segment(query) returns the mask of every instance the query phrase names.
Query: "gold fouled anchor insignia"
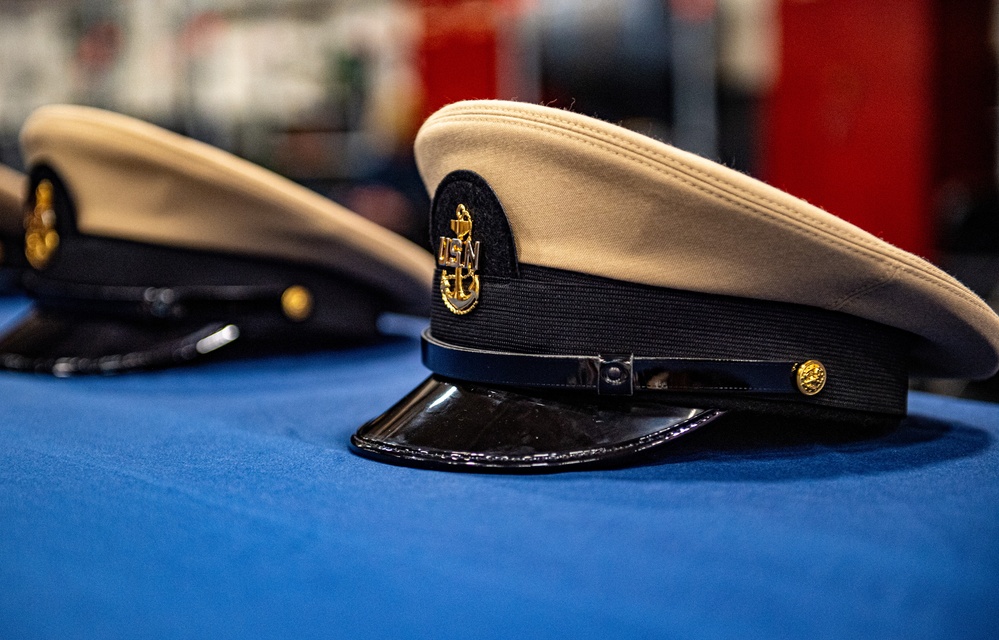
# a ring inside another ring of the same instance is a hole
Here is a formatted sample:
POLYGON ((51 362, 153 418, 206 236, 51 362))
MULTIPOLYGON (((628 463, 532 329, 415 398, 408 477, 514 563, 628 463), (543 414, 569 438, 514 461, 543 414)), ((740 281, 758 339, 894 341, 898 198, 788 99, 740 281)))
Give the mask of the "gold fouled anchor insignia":
POLYGON ((28 212, 24 219, 25 235, 25 255, 30 265, 36 269, 41 269, 46 266, 59 244, 59 236, 56 230, 56 217, 53 205, 53 184, 48 180, 41 180, 35 190, 35 203, 33 209, 28 212))
POLYGON ((479 299, 480 287, 477 272, 480 254, 480 242, 473 242, 471 235, 472 227, 471 214, 463 204, 459 204, 456 210, 456 218, 450 221, 450 227, 456 237, 451 238, 440 236, 437 264, 443 268, 440 283, 442 298, 448 309, 458 315, 466 314, 474 309, 479 299), (448 273, 447 268, 454 268, 454 273, 448 273))

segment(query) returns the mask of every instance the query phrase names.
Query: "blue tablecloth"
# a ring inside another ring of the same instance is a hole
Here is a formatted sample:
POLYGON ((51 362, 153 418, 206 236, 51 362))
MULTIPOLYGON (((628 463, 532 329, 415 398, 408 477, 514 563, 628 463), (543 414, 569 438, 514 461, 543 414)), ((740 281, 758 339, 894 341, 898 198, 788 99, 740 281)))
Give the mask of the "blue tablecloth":
MULTIPOLYGON (((534 476, 473 475, 420 470, 371 462, 348 451, 348 435, 424 378, 416 339, 411 335, 372 347, 299 356, 228 362, 121 377, 64 379, 0 373, 0 638, 404 638, 712 638, 716 637, 899 638, 998 638, 999 623, 999 406, 912 393, 909 420, 889 434, 840 438, 803 431, 785 436, 706 428, 677 442, 676 454, 652 466, 534 476)), ((0 301, 0 319, 8 320, 24 303, 0 301)))

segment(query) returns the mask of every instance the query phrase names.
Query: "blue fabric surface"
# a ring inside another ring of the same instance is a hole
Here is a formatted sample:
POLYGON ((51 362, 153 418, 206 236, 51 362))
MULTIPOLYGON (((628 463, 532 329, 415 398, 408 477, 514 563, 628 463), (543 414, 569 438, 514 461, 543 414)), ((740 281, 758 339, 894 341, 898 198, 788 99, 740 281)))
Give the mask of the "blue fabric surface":
MULTIPOLYGON (((999 406, 912 393, 909 419, 897 430, 871 437, 773 436, 703 428, 660 464, 627 469, 534 476, 471 475, 410 469, 360 459, 348 450, 348 437, 358 425, 388 407, 425 377, 414 336, 377 346, 339 352, 224 363, 112 378, 58 378, 0 373, 0 638, 381 637, 507 638, 511 637, 640 638, 788 637, 829 638, 999 638, 999 406)), ((8 319, 22 307, 19 301, 0 301, 0 318, 8 319)))

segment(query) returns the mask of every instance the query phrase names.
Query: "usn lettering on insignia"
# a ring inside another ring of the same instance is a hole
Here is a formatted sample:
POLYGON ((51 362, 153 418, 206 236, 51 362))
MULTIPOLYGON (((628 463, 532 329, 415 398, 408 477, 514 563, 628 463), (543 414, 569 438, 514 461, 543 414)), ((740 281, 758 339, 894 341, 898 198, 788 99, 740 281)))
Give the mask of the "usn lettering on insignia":
POLYGON ((472 240, 472 223, 471 214, 463 204, 459 204, 456 210, 456 218, 450 221, 450 227, 456 237, 440 237, 437 259, 438 265, 442 267, 440 286, 443 301, 447 308, 454 313, 460 315, 468 313, 474 309, 478 301, 480 292, 479 278, 477 272, 480 254, 480 242, 472 240), (449 274, 448 269, 455 270, 449 274))

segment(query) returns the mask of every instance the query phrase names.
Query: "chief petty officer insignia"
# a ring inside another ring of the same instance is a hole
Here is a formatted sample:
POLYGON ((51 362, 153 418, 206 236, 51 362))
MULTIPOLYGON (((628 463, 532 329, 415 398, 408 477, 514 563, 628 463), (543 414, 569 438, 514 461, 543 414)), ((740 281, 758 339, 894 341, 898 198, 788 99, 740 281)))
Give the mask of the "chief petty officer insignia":
POLYGON ((20 282, 35 301, 30 314, 0 337, 0 367, 53 374, 108 373, 168 366, 208 357, 330 347, 370 340, 377 336, 376 322, 381 313, 427 314, 433 270, 433 258, 421 248, 297 184, 218 149, 119 114, 78 106, 43 106, 28 118, 21 132, 21 144, 29 169, 20 244, 25 266, 20 282))
POLYGON ((479 264, 480 242, 472 240, 472 219, 470 213, 464 204, 458 204, 456 211, 456 217, 449 222, 455 237, 440 236, 438 246, 437 264, 445 269, 441 274, 440 283, 441 296, 446 307, 455 314, 461 315, 466 314, 473 310, 478 302, 480 293, 479 277, 476 272, 479 264), (453 273, 446 273, 447 268, 454 268, 453 273))
POLYGON ((36 269, 43 269, 57 248, 59 241, 59 236, 56 230, 56 216, 53 205, 53 186, 51 180, 40 180, 35 189, 34 204, 25 218, 24 252, 29 264, 36 269))
POLYGON ((358 452, 381 460, 447 468, 528 470, 623 462, 718 420, 780 420, 784 428, 809 429, 814 421, 876 425, 897 423, 906 413, 908 375, 987 378, 999 368, 999 318, 982 300, 941 270, 807 203, 728 168, 619 127, 577 114, 535 105, 495 101, 474 101, 448 105, 424 122, 415 143, 417 165, 432 195, 431 236, 437 243, 443 304, 432 304, 430 328, 423 333, 423 361, 432 376, 393 407, 360 428, 351 439, 358 452))

